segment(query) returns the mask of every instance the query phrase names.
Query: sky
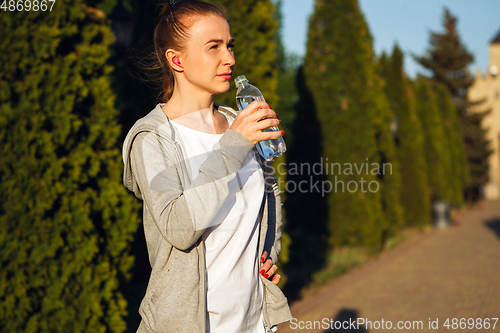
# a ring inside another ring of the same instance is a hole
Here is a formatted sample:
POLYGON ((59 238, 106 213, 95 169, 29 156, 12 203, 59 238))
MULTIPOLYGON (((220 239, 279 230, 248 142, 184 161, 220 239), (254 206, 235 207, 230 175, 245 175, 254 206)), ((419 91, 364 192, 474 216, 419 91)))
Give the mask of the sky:
MULTIPOLYGON (((478 68, 484 75, 489 65, 489 43, 500 31, 500 0, 359 0, 359 4, 367 22, 374 41, 374 49, 377 55, 385 51, 390 54, 396 41, 405 54, 405 69, 409 76, 414 78, 417 73, 426 73, 424 69, 412 59, 411 54, 424 55, 428 49, 430 32, 443 32, 442 21, 444 9, 446 6, 458 20, 458 30, 463 43, 474 56, 476 60, 468 67, 474 75, 478 68)), ((286 51, 303 56, 305 52, 308 20, 314 9, 314 0, 282 0, 283 22, 283 39, 286 51)))

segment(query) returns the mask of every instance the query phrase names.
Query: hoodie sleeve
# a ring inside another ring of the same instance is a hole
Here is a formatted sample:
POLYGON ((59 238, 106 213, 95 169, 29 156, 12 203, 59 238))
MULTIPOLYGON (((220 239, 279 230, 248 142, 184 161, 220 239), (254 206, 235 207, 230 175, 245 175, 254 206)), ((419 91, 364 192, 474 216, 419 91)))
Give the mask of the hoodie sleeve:
POLYGON ((153 132, 146 132, 138 134, 133 142, 130 154, 132 173, 148 211, 162 237, 173 246, 181 250, 187 250, 197 242, 203 233, 207 229, 227 197, 229 192, 228 183, 234 178, 254 145, 247 138, 235 131, 228 129, 219 142, 209 154, 205 162, 201 165, 198 177, 192 181, 190 185, 182 186, 181 179, 183 173, 184 163, 177 163, 182 155, 178 148, 170 143, 166 143, 162 138, 153 132))

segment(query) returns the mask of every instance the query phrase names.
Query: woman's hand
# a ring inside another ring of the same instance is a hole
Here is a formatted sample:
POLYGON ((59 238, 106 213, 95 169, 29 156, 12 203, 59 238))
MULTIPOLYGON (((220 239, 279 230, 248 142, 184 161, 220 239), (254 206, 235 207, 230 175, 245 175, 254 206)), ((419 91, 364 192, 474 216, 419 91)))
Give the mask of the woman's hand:
POLYGON ((266 102, 258 101, 254 101, 239 113, 234 120, 230 128, 242 134, 254 144, 264 140, 275 139, 283 135, 284 132, 280 131, 269 131, 263 132, 262 130, 270 127, 277 126, 282 122, 277 119, 277 114, 272 110, 266 102))
POLYGON ((274 274, 277 270, 277 266, 273 264, 272 259, 267 259, 266 261, 267 256, 267 252, 265 250, 261 258, 261 262, 265 262, 264 263, 261 268, 260 273, 262 275, 266 278, 270 280, 272 282, 277 285, 282 277, 278 274, 274 274))

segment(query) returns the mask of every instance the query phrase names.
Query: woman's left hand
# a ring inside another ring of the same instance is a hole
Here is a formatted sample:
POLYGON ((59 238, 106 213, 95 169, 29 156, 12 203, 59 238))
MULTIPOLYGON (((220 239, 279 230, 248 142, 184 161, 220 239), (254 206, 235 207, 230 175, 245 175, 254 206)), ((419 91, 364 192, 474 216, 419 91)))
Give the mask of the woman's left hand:
POLYGON ((277 270, 277 266, 273 263, 271 259, 267 259, 267 253, 265 250, 261 258, 261 262, 264 262, 259 273, 272 282, 277 285, 279 282, 281 278, 282 277, 278 274, 274 274, 277 270))

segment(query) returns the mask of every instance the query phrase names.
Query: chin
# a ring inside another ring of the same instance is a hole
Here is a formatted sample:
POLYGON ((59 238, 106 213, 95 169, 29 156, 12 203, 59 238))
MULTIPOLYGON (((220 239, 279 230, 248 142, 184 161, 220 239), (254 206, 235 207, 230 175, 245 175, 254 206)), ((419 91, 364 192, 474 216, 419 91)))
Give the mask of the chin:
POLYGON ((230 87, 230 83, 228 81, 227 84, 228 85, 222 86, 218 89, 214 89, 213 95, 214 94, 221 94, 226 92, 229 91, 230 87))

